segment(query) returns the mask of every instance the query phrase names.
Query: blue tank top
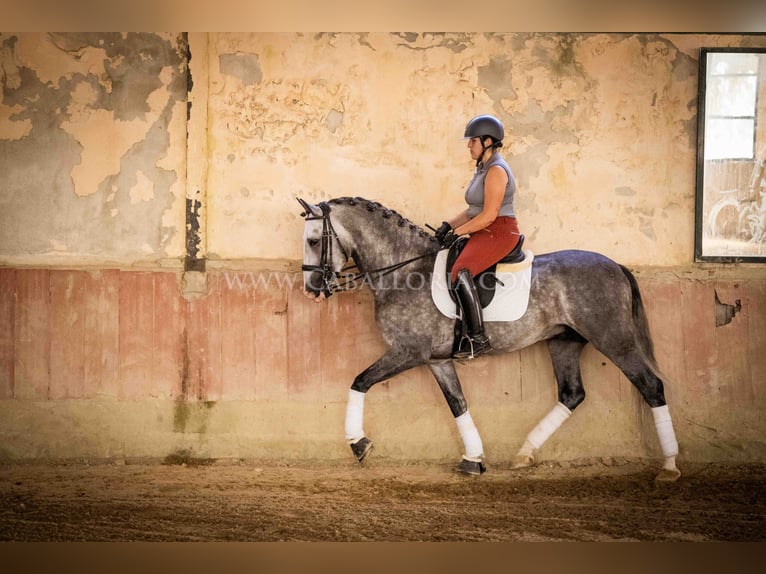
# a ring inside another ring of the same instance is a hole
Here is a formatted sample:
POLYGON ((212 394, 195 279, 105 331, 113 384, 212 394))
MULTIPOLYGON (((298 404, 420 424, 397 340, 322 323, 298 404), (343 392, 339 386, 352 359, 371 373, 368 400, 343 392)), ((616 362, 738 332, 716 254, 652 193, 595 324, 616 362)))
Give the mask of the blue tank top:
POLYGON ((487 173, 490 168, 496 165, 500 166, 507 172, 508 180, 498 216, 508 216, 515 217, 514 200, 516 189, 515 179, 510 168, 506 162, 498 153, 494 153, 489 160, 486 165, 480 165, 476 170, 473 178, 466 189, 465 196, 465 200, 468 205, 468 215, 473 218, 483 210, 484 202, 484 186, 487 173))

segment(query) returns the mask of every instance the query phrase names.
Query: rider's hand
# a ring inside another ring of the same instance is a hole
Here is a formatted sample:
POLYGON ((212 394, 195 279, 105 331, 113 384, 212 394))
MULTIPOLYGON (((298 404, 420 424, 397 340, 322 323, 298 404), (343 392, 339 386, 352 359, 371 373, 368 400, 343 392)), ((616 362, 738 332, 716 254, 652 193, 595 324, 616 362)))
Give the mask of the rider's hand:
POLYGON ((452 230, 448 230, 441 238, 438 238, 440 246, 443 248, 448 248, 459 238, 452 230))
POLYGON ((453 231, 451 226, 447 221, 443 221, 440 227, 436 230, 434 235, 441 245, 444 238, 447 233, 453 231))

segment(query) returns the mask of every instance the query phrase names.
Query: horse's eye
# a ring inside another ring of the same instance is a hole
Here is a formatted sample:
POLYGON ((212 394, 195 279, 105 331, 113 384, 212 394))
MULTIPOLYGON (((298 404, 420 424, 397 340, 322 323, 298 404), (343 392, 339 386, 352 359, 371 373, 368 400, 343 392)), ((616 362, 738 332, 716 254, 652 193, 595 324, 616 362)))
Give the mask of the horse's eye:
POLYGON ((319 243, 319 239, 313 238, 311 239, 309 239, 308 242, 309 246, 314 247, 316 247, 319 243))

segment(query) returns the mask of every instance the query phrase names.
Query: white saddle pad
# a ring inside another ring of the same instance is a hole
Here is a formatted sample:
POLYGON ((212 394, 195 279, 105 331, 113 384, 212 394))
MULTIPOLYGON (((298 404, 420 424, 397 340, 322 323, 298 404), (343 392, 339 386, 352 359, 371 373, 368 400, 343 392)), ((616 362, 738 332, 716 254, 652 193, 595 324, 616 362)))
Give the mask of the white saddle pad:
MULTIPOLYGON (((507 264, 498 264, 496 268, 497 283, 494 296, 490 303, 483 311, 484 321, 511 321, 519 319, 527 310, 531 280, 531 273, 534 254, 530 251, 525 251, 525 260, 519 263, 507 264)), ((434 303, 441 313, 450 318, 458 319, 457 306, 450 296, 446 275, 446 269, 448 249, 443 249, 437 255, 431 282, 431 290, 434 303)))

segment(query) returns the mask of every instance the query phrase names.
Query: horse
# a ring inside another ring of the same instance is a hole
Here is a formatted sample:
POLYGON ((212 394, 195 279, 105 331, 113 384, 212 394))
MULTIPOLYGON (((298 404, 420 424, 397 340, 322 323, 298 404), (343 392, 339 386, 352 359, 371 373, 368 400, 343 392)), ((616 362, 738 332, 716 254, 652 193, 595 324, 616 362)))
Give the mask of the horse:
MULTIPOLYGON (((473 421, 452 358, 456 328, 455 319, 438 312, 428 289, 400 287, 423 285, 423 278, 431 275, 440 245, 433 235, 396 212, 374 201, 358 197, 339 197, 313 205, 298 197, 304 219, 303 254, 303 291, 306 296, 318 303, 351 285, 358 286, 360 277, 373 293, 376 323, 388 348, 382 356, 356 376, 348 392, 344 434, 358 463, 363 463, 373 445, 363 430, 364 400, 367 392, 376 384, 422 364, 430 369, 448 404, 465 448, 456 471, 469 475, 481 475, 485 470, 482 440, 473 421)), ((570 249, 533 256, 527 311, 517 320, 484 323, 492 344, 491 354, 517 351, 541 341, 547 341, 557 386, 558 401, 530 432, 511 464, 512 469, 534 466, 537 451, 586 398, 578 361, 585 345, 589 343, 615 364, 636 388, 652 413, 664 460, 656 481, 673 482, 681 476, 676 464, 678 445, 664 392, 664 383, 656 362, 644 307, 636 279, 627 268, 596 252, 570 249)))

